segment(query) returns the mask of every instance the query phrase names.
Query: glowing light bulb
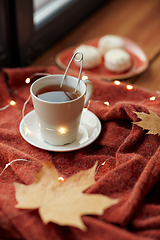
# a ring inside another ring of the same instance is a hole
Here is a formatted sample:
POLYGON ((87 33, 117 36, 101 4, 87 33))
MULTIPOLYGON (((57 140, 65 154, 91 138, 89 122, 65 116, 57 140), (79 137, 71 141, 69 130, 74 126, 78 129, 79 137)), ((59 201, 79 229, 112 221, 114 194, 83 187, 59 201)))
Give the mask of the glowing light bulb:
POLYGON ((15 106, 16 104, 17 103, 13 100, 11 100, 9 104, 12 106, 15 106))
POLYGON ((82 78, 82 80, 88 80, 89 79, 88 76, 83 75, 82 78))
POLYGON ((65 128, 61 127, 59 131, 61 134, 65 134, 66 132, 65 128))
POLYGON ((149 100, 153 101, 157 98, 154 96, 153 96, 149 98, 151 99, 149 100))
POLYGON ((118 80, 115 80, 114 83, 116 85, 120 85, 122 83, 118 80))
POLYGON ((85 113, 88 109, 89 108, 83 108, 83 110, 85 113))
POLYGON ((29 128, 25 127, 24 131, 25 129, 25 135, 30 134, 31 134, 31 132, 29 128))
POLYGON ((62 177, 58 177, 58 180, 62 182, 66 180, 62 177))
POLYGON ((105 161, 100 165, 105 165, 106 161, 105 161))
POLYGON ((28 84, 30 83, 30 78, 28 78, 24 81, 28 84))
POLYGON ((127 90, 132 90, 133 88, 133 86, 128 84, 126 87, 127 90))
POLYGON ((109 106, 110 105, 108 101, 104 102, 105 105, 109 106))

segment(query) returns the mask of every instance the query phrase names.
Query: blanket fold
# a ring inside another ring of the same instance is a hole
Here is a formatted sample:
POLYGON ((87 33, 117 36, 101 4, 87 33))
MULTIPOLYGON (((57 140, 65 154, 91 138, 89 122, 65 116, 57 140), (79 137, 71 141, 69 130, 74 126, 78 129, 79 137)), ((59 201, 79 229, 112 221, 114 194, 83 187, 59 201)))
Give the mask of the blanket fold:
MULTIPOLYGON (((129 91, 126 82, 120 82, 119 86, 112 82, 108 82, 100 79, 92 75, 88 75, 89 80, 93 83, 94 89, 92 97, 88 105, 88 109, 94 113, 100 119, 102 126, 102 130, 100 135, 97 140, 88 146, 79 150, 71 152, 49 152, 35 147, 26 142, 21 136, 19 130, 19 125, 22 119, 22 109, 30 94, 29 90, 31 83, 39 77, 36 73, 49 74, 63 74, 63 71, 54 66, 52 67, 33 67, 18 69, 1 69, 0 75, 0 174, 8 162, 17 160, 8 166, 0 177, 0 238, 36 240, 57 239, 55 240, 75 239, 88 240, 107 239, 114 240, 118 239, 129 240, 151 240, 160 239, 160 157, 160 136, 151 134, 145 134, 148 132, 132 122, 140 121, 135 112, 142 112, 149 113, 148 109, 152 110, 160 116, 160 98, 159 94, 133 86, 129 91), (91 168, 98 160, 98 166, 95 176, 96 183, 85 191, 89 194, 100 193, 113 198, 118 198, 119 202, 115 205, 105 210, 103 215, 99 216, 83 216, 82 218, 88 229, 85 233, 73 227, 63 226, 59 226, 53 223, 43 224, 40 218, 37 210, 32 211, 16 209, 15 189, 12 182, 17 182, 28 184, 33 183, 37 171, 42 167, 45 160, 49 161, 53 164, 59 172, 67 178, 76 172, 91 168), (30 76, 31 81, 28 85, 24 80, 30 76), (14 100, 17 105, 10 105, 10 100, 14 100), (28 161, 23 161, 17 159, 25 159, 28 161), (155 100, 151 100, 153 96, 155 96, 155 100)), ((32 100, 30 100, 25 109, 25 115, 33 109, 32 100)), ((70 75, 77 76, 77 72, 69 71, 70 75)))

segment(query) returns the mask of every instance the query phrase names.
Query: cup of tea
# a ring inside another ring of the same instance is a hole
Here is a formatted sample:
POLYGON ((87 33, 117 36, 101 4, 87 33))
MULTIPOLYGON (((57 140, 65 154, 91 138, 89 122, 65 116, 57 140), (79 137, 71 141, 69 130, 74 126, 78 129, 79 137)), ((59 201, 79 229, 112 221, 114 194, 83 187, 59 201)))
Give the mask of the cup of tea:
POLYGON ((92 94, 93 88, 92 83, 88 80, 82 80, 78 81, 76 77, 66 75, 63 85, 61 86, 63 75, 48 75, 37 80, 30 86, 30 91, 35 112, 36 112, 40 130, 43 140, 52 145, 63 145, 71 143, 75 140, 77 136, 82 112, 83 108, 88 102, 92 94))

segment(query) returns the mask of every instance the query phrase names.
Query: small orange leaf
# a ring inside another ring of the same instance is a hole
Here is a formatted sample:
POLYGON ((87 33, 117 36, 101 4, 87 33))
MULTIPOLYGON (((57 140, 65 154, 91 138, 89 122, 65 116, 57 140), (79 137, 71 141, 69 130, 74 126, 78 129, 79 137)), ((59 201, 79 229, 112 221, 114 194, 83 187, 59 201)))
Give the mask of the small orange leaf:
POLYGON ((138 122, 132 122, 135 124, 141 127, 145 130, 148 130, 147 134, 152 134, 156 135, 156 134, 160 135, 160 118, 157 114, 152 111, 148 109, 149 110, 149 114, 147 114, 143 112, 134 112, 138 117, 139 118, 142 120, 138 122))

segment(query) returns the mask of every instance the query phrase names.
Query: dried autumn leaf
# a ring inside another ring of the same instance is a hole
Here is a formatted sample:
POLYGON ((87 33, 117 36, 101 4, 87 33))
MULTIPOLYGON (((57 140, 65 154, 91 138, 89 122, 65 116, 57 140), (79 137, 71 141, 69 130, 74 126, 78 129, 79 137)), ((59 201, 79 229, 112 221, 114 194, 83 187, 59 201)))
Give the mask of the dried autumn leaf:
POLYGON ((141 121, 137 122, 135 122, 133 123, 141 127, 145 130, 150 130, 146 133, 148 134, 152 134, 156 135, 156 134, 160 135, 160 118, 157 114, 152 111, 148 109, 149 110, 149 114, 147 114, 143 112, 135 112, 139 119, 140 117, 141 121))
POLYGON ((36 176, 36 180, 32 184, 28 185, 14 183, 15 188, 16 192, 16 198, 18 203, 15 208, 28 209, 39 209, 39 213, 42 219, 45 224, 51 221, 60 225, 68 225, 77 227, 84 231, 86 228, 81 218, 82 215, 91 214, 103 214, 103 210, 117 203, 117 200, 110 198, 100 194, 86 194, 82 192, 95 183, 94 176, 95 171, 97 163, 89 170, 81 171, 69 177, 66 181, 62 182, 58 180, 58 173, 54 166, 50 162, 45 162, 43 167, 40 172, 36 176))

